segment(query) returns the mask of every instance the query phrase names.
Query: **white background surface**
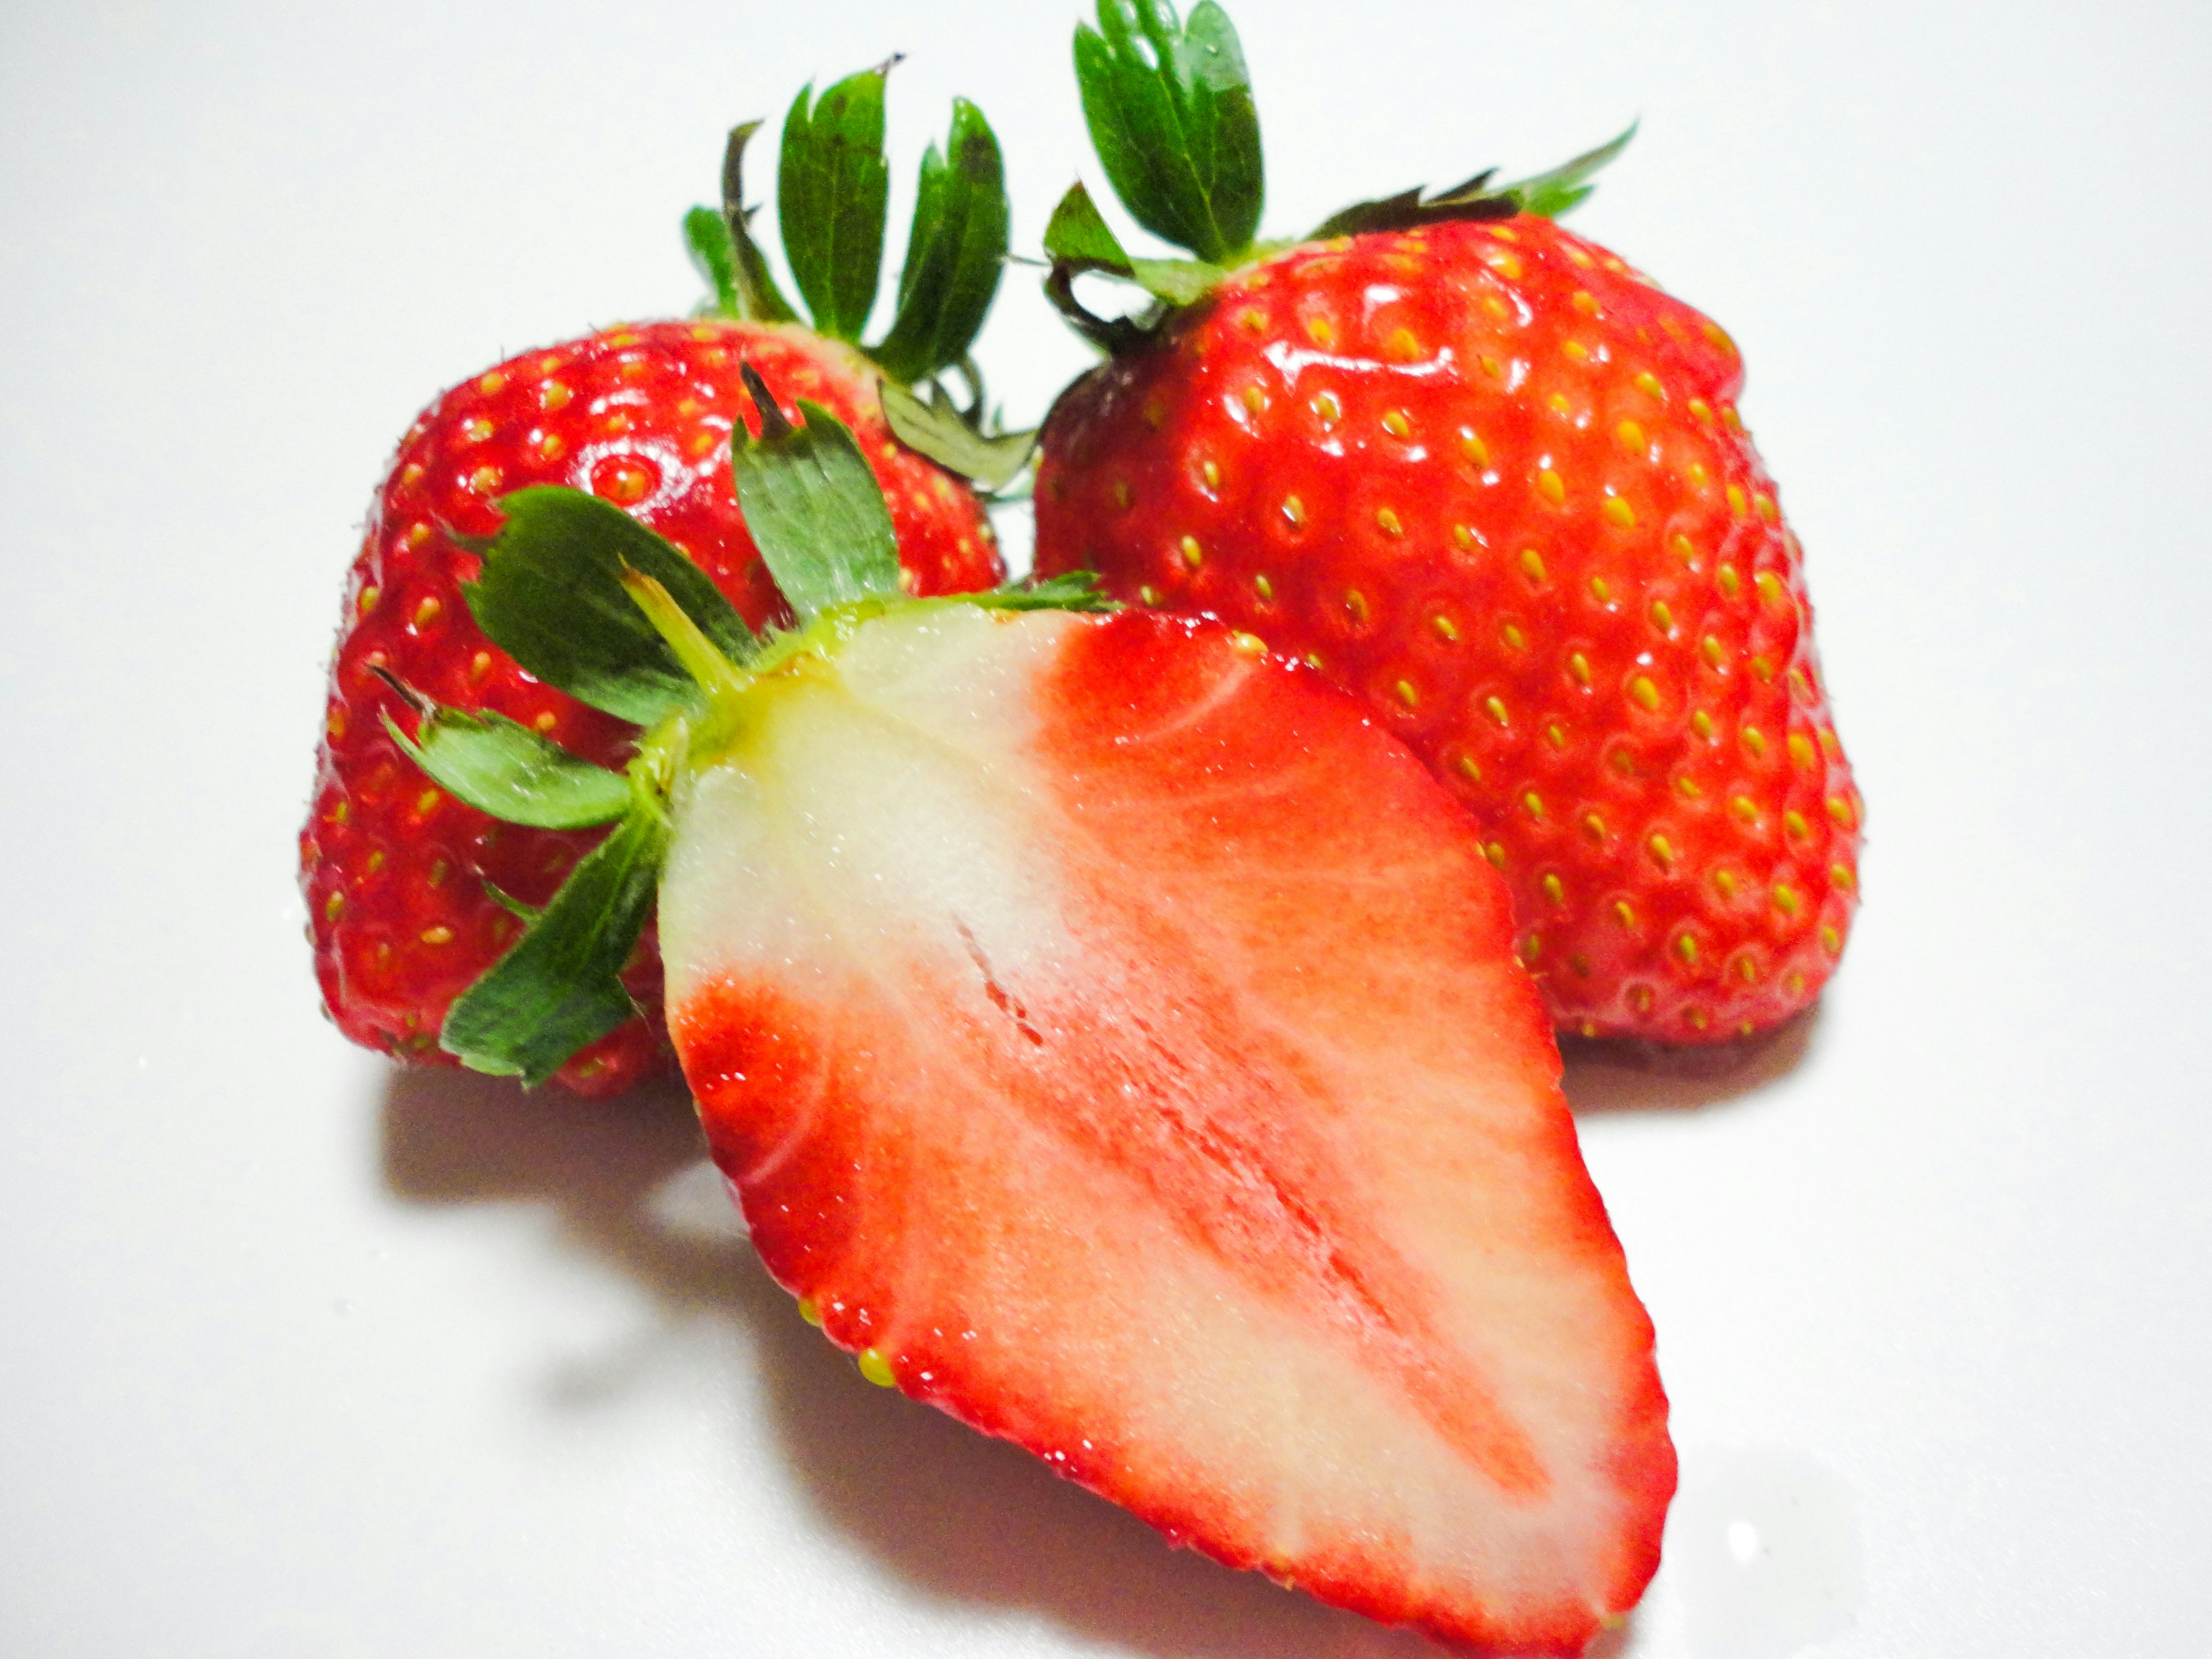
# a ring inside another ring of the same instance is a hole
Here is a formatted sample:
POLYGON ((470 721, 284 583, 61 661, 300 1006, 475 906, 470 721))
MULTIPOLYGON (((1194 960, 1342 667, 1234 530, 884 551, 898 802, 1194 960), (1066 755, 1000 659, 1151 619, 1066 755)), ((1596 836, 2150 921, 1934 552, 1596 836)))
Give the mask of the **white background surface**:
MULTIPOLYGON (((1020 246, 1085 161, 1066 56, 1070 4, 193 4, 0 6, 0 680, 5 1091, 0 1103, 0 1652, 11 1656, 1117 1656, 1336 1659, 1430 1650, 1184 1554, 1013 1452, 859 1380, 760 1273, 704 1172, 677 1091, 598 1108, 454 1075, 399 1074, 319 1019, 292 872, 341 580, 383 458, 431 395, 515 349, 694 303, 677 216, 714 191, 722 128, 899 47, 892 124, 902 184, 957 89, 982 100, 1008 143, 1020 246)), ((1727 323, 1752 364, 1746 410, 1808 548, 1828 679, 1871 814, 1862 926, 1818 1023, 1747 1071, 1714 1081, 1576 1065, 1586 1147, 1656 1319, 1686 1472, 1662 1577, 1615 1656, 1688 1659, 2201 1654, 2212 1641, 2212 1314, 2207 746, 2209 11, 2199 3, 1243 4, 1279 233, 1377 189, 1550 162, 1643 116, 1644 136, 1577 222, 1727 323)), ((1018 272, 983 343, 1012 415, 1031 416, 1083 358, 1018 272)))

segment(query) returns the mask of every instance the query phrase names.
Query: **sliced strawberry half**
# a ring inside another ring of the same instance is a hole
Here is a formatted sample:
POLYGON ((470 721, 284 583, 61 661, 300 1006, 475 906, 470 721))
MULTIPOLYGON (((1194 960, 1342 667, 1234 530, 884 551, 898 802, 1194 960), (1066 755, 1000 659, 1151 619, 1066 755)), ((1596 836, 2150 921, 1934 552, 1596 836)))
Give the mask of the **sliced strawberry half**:
POLYGON ((540 675, 581 696, 661 707, 624 781, 528 748, 530 734, 426 713, 415 745, 424 765, 477 789, 583 794, 622 822, 446 1024, 446 1044, 467 1063, 542 1077, 623 1007, 618 973, 657 884, 671 1036, 763 1260, 866 1373, 1022 1446, 1184 1543, 1371 1616, 1486 1650, 1571 1654, 1635 1601, 1654 1570, 1675 1468, 1649 1324, 1578 1151, 1543 1006, 1513 952, 1507 896, 1462 808, 1347 696, 1219 623, 1097 611, 1082 586, 949 599, 901 598, 890 527, 851 435, 817 406, 794 432, 759 389, 764 436, 733 459, 746 516, 802 629, 760 642, 674 550, 605 504, 544 490, 511 498, 474 604, 488 630, 540 675))

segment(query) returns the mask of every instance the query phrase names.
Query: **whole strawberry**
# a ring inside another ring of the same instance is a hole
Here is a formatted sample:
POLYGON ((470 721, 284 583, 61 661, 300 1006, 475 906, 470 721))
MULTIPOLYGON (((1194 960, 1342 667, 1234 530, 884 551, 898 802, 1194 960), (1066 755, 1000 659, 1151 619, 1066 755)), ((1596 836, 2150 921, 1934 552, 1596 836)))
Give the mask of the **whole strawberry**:
POLYGON ((1203 263, 1130 260, 1081 194, 1071 193, 1048 232, 1056 296, 1111 358, 1064 395, 1045 428, 1036 498, 1039 571, 1095 568, 1120 597, 1225 618, 1357 693, 1473 809, 1513 894, 1520 949, 1561 1028, 1583 1034, 1707 1042, 1771 1026, 1811 1003, 1838 957, 1856 902, 1862 806, 1833 728, 1814 654, 1801 550, 1736 412, 1743 367, 1727 334, 1611 254, 1552 223, 1625 139, 1542 178, 1492 191, 1486 176, 1425 202, 1413 192, 1340 214, 1308 242, 1267 255, 1251 247, 1261 202, 1257 133, 1232 30, 1210 3, 1180 30, 1166 7, 1103 0, 1103 33, 1079 36, 1077 56, 1094 137, 1115 186, 1139 222, 1196 252, 1203 263), (1103 321, 1074 305, 1068 277, 1086 269, 1134 277, 1160 300, 1141 320, 1103 321), (1204 151, 1218 171, 1179 175, 1161 159, 1204 151))
MULTIPOLYGON (((425 779, 403 750, 414 697, 514 721, 586 761, 620 765, 636 728, 527 674, 478 627, 465 586, 480 563, 471 544, 499 530, 498 498, 532 484, 571 485, 614 502, 683 549, 753 627, 790 616, 746 529, 731 483, 731 434, 753 414, 739 371, 750 364, 789 411, 804 398, 831 410, 857 434, 890 503, 904 585, 920 595, 988 587, 1003 574, 983 505, 967 484, 894 436, 883 409, 890 398, 910 436, 985 447, 957 418, 898 392, 961 362, 995 289, 1007 224, 997 144, 978 111, 957 103, 948 163, 930 149, 892 334, 866 354, 854 343, 874 295, 883 229, 882 70, 870 70, 795 106, 785 133, 784 240, 818 330, 805 329, 775 289, 748 230, 737 166, 751 126, 731 135, 725 212, 696 210, 686 229, 720 297, 717 315, 613 329, 513 358, 444 394, 409 429, 373 502, 337 643, 313 805, 301 839, 302 875, 321 993, 339 1030, 364 1045, 446 1064, 440 1030, 453 1000, 516 941, 528 916, 605 833, 592 815, 526 826, 500 823, 425 779), (830 154, 845 161, 836 191, 810 195, 792 185, 830 154), (829 246, 827 224, 868 222, 871 201, 876 234, 829 246)), ((661 972, 649 927, 626 976, 643 1014, 625 1012, 557 1073, 580 1092, 608 1095, 671 1063, 659 1011, 661 972)))

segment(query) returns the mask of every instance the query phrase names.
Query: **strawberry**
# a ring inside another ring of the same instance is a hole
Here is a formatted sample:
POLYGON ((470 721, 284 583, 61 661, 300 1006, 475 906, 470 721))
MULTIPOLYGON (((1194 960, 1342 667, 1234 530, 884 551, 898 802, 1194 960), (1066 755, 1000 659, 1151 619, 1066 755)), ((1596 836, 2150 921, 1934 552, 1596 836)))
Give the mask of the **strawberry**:
POLYGON ((1232 29, 1212 4, 1180 30, 1164 5, 1101 0, 1103 36, 1085 31, 1077 48, 1086 110, 1107 173, 1134 216, 1206 263, 1132 260, 1077 186, 1048 232, 1056 298, 1112 355, 1060 398, 1044 429, 1036 493, 1036 568, 1100 572, 1109 591, 1135 602, 1220 617, 1351 690, 1474 811, 1512 891, 1520 949, 1560 1028, 1584 1035, 1707 1042, 1773 1026, 1814 1000, 1839 954, 1856 899, 1862 812, 1816 665, 1801 550, 1736 411, 1743 366, 1728 335, 1613 255, 1552 222, 1628 137, 1540 179, 1493 191, 1485 176, 1427 202, 1413 192, 1347 210, 1297 246, 1258 251, 1259 137, 1232 29), (1068 278, 1086 269, 1139 279, 1161 299, 1143 321, 1102 321, 1074 304, 1068 278), (1198 156, 1217 169, 1202 191, 1170 163, 1198 156))
POLYGON ((801 627, 760 641, 673 549, 599 501, 548 489, 509 497, 476 599, 487 627, 542 679, 655 719, 623 778, 594 769, 515 726, 494 764, 467 716, 430 707, 410 742, 433 773, 508 805, 592 797, 621 823, 445 1024, 445 1040, 468 1064, 542 1078, 596 1024, 578 1010, 628 1004, 618 975, 657 887, 670 1028, 708 1134, 768 1268, 867 1376, 1017 1443, 1183 1543, 1374 1617, 1489 1651, 1571 1655, 1634 1602, 1653 1571, 1675 1468, 1648 1324, 1578 1152, 1541 1003, 1513 953, 1507 897, 1463 809, 1352 700, 1218 623, 1097 611, 1082 583, 931 600, 901 594, 890 527, 851 436, 818 404, 791 429, 760 387, 765 434, 732 458, 745 516, 801 627))
MULTIPOLYGON (((738 171, 750 126, 731 136, 726 210, 696 210, 686 228, 720 295, 719 315, 617 328, 513 358, 442 395, 410 428, 374 500, 350 582, 335 657, 314 801, 301 841, 302 875, 324 1002, 342 1032, 365 1045, 448 1064, 436 1037, 452 1000, 510 945, 529 907, 542 904, 603 832, 562 824, 504 825, 419 777, 387 728, 412 687, 453 707, 515 720, 592 762, 614 763, 629 749, 635 726, 532 678, 486 636, 463 597, 478 562, 472 541, 497 531, 499 496, 532 484, 575 485, 613 502, 681 546, 752 626, 788 618, 730 488, 730 434, 750 410, 738 374, 749 362, 786 398, 812 398, 858 431, 890 502, 907 584, 925 595, 990 586, 1004 574, 983 507, 969 486, 893 436, 882 404, 902 404, 898 386, 961 361, 994 288, 1007 222, 996 144, 977 111, 957 104, 951 146, 956 167, 929 152, 896 323, 871 358, 852 344, 872 295, 882 237, 881 86, 879 70, 800 101, 786 127, 784 166, 805 175, 832 142, 867 161, 872 120, 875 242, 827 251, 822 224, 787 213, 786 238, 822 330, 799 327, 750 240, 738 171)), ((562 1080, 583 1093, 612 1094, 668 1062, 656 1014, 626 1019, 568 1064, 562 1080)), ((644 1007, 658 1005, 659 970, 648 933, 629 977, 644 1007)), ((903 429, 928 445, 930 409, 919 405, 903 429)), ((811 210, 835 216, 841 201, 808 197, 811 210)))

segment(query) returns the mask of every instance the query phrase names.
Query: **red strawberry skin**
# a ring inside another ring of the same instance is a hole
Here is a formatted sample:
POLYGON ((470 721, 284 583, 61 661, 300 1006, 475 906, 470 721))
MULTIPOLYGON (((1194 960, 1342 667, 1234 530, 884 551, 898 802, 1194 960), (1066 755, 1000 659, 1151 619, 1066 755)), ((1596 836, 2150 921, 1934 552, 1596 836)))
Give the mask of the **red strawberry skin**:
POLYGON ((1584 1035, 1710 1042, 1772 1026, 1815 1000, 1840 951, 1856 901, 1863 805, 1836 734, 1815 657, 1801 550, 1735 410, 1743 366, 1728 335, 1603 250, 1538 217, 1310 243, 1239 271, 1150 348, 1105 365, 1069 390, 1048 421, 1036 496, 1039 571, 1096 568, 1117 597, 1229 620, 1351 690, 1479 816, 1490 858, 1510 884, 1520 948, 1560 1029, 1584 1035))
MULTIPOLYGON (((497 529, 496 498, 528 484, 569 484, 613 501, 688 552, 753 626, 790 619, 741 519, 728 471, 732 421, 758 428, 738 366, 750 362, 793 419, 799 397, 823 404, 853 428, 885 491, 911 589, 926 595, 990 586, 1004 574, 987 517, 967 485, 894 441, 881 416, 873 371, 854 351, 794 327, 703 320, 625 326, 513 358, 444 394, 410 428, 372 505, 362 550, 353 568, 335 655, 313 809, 301 838, 301 874, 319 983, 329 1015, 353 1041, 411 1058, 451 1065, 436 1036, 449 1004, 513 943, 520 924, 485 890, 486 880, 521 902, 541 905, 604 831, 548 831, 498 823, 441 791, 396 749, 380 716, 412 720, 374 672, 380 668, 447 706, 506 714, 601 764, 621 765, 634 729, 533 679, 482 635, 459 592, 477 563, 447 532, 483 538, 497 529)), ((558 1079, 580 1093, 610 1096, 670 1063, 659 1019, 660 973, 649 928, 628 980, 647 1014, 572 1058, 558 1079)))
POLYGON ((1036 673, 981 651, 944 676, 904 667, 882 676, 910 707, 933 683, 987 688, 902 748, 878 737, 902 715, 809 714, 824 676, 797 683, 796 710, 760 719, 743 766, 678 803, 678 843, 662 893, 673 1033, 715 1158, 739 1196, 764 1264, 876 1377, 1026 1449, 1184 1543, 1364 1613, 1490 1652, 1574 1654, 1638 1598, 1654 1570, 1675 1468, 1647 1321, 1577 1150, 1546 1018, 1514 955, 1506 898, 1462 810, 1347 699, 1220 629, 1137 613, 1021 621, 1060 639, 1036 673), (975 737, 1005 726, 1019 739, 994 749, 975 737))

